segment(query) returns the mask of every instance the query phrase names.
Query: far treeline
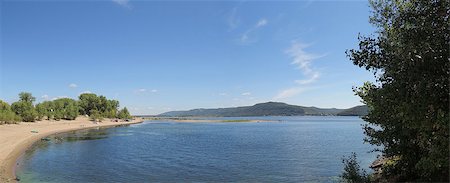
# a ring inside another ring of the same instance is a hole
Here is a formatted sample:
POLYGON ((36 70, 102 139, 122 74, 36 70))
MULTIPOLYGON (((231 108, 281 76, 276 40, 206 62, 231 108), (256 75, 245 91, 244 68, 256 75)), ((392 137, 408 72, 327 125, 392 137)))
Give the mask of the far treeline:
POLYGON ((55 100, 42 102, 34 105, 35 99, 31 93, 23 92, 19 94, 19 101, 15 102, 10 105, 0 99, 0 124, 8 124, 20 122, 20 121, 29 122, 39 121, 44 119, 49 120, 73 120, 80 115, 88 115, 91 120, 100 121, 104 118, 108 118, 131 119, 132 117, 126 107, 119 110, 119 101, 115 100, 108 100, 105 96, 88 93, 80 94, 78 101, 70 98, 60 98, 55 100))

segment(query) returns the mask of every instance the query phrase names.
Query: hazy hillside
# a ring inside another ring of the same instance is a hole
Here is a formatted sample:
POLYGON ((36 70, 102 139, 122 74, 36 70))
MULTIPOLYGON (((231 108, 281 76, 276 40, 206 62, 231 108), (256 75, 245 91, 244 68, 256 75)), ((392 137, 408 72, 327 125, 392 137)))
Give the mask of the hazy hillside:
POLYGON ((225 117, 248 116, 285 116, 308 115, 336 115, 339 113, 344 111, 344 109, 328 108, 307 107, 301 106, 291 105, 283 103, 277 102, 268 102, 266 103, 261 103, 250 106, 228 108, 206 109, 196 109, 185 111, 172 111, 160 114, 159 116, 182 117, 192 116, 205 117, 225 117))
POLYGON ((359 106, 356 106, 342 111, 337 114, 337 115, 342 116, 364 116, 368 114, 368 109, 367 105, 363 105, 359 106))

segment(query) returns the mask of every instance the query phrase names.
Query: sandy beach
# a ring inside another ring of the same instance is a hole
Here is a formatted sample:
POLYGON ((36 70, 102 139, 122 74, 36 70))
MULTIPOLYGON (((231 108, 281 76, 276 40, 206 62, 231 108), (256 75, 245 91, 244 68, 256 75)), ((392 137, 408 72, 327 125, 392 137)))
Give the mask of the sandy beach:
POLYGON ((79 117, 75 120, 69 121, 68 120, 52 121, 47 121, 47 120, 29 123, 25 122, 22 122, 18 124, 0 125, 0 182, 16 182, 14 169, 16 165, 17 160, 25 151, 28 148, 36 141, 47 136, 58 133, 90 128, 111 126, 127 124, 133 124, 142 122, 142 120, 134 120, 130 122, 113 122, 108 119, 104 119, 103 122, 99 122, 95 124, 86 117, 79 117))

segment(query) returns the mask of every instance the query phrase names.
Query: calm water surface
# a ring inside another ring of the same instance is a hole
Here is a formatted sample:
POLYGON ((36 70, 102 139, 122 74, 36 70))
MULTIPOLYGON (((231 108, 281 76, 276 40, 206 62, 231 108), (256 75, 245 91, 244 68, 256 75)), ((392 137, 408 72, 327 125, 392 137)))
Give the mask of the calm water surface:
POLYGON ((260 119, 281 120, 281 122, 239 123, 180 123, 164 121, 152 121, 141 124, 122 127, 86 130, 51 136, 49 141, 40 141, 27 151, 18 168, 17 173, 22 182, 53 182, 57 183, 70 182, 207 182, 335 182, 342 169, 341 157, 348 156, 352 152, 356 152, 363 167, 367 167, 377 154, 367 152, 373 148, 369 145, 363 143, 364 134, 361 126, 364 122, 357 117, 317 117, 303 116, 301 117, 256 117, 243 119, 260 119))

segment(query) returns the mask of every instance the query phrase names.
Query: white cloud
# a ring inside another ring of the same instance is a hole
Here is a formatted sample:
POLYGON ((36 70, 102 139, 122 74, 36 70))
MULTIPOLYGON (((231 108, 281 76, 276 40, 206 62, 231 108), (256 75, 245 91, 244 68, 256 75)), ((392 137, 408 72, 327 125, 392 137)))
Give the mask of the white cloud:
POLYGON ((227 96, 227 93, 219 93, 220 96, 227 96))
POLYGON ((266 26, 268 24, 268 20, 264 18, 258 20, 258 22, 253 26, 242 34, 239 40, 240 40, 241 43, 250 43, 256 41, 255 39, 250 39, 250 37, 249 35, 253 33, 255 31, 261 28, 262 27, 266 26))
POLYGON ((74 83, 70 83, 72 84, 69 84, 69 88, 77 88, 78 86, 78 85, 74 83))
POLYGON ((266 25, 268 22, 265 18, 261 19, 257 22, 257 23, 255 27, 258 28, 266 25))
POLYGON ((304 50, 309 46, 307 45, 296 42, 293 42, 290 48, 284 52, 289 55, 293 60, 291 64, 295 65, 302 73, 306 77, 305 79, 295 80, 295 84, 301 85, 299 86, 290 88, 280 91, 274 98, 274 100, 284 99, 292 97, 297 95, 305 91, 305 86, 306 86, 315 82, 319 79, 320 73, 312 68, 312 62, 317 59, 324 57, 326 55, 318 55, 309 53, 304 50))
POLYGON ((50 97, 46 94, 44 95, 43 96, 42 94, 41 99, 46 100, 50 99, 48 98, 50 97))
POLYGON ((230 31, 236 29, 238 26, 240 22, 240 20, 237 14, 238 9, 239 8, 235 7, 231 10, 230 14, 227 19, 228 26, 230 31))
POLYGON ((129 0, 112 0, 113 2, 123 7, 130 9, 132 8, 130 4, 129 5, 129 0))
POLYGON ((245 92, 240 95, 244 96, 250 96, 252 94, 249 92, 245 92))
POLYGON ((316 81, 320 76, 321 75, 317 72, 313 72, 310 77, 309 79, 297 80, 295 82, 301 85, 304 85, 312 83, 316 81))
POLYGON ((51 99, 54 100, 55 100, 63 98, 70 98, 67 96, 58 96, 51 99))
POLYGON ((304 91, 305 91, 305 89, 298 87, 293 87, 295 88, 291 88, 283 90, 276 95, 273 99, 276 100, 284 99, 292 97, 301 93, 304 91))
POLYGON ((301 70, 303 74, 308 79, 296 80, 295 82, 301 85, 309 84, 314 82, 320 77, 320 73, 319 72, 312 69, 311 65, 314 60, 324 57, 324 55, 318 55, 309 53, 304 50, 304 49, 308 47, 308 45, 301 44, 297 42, 293 42, 290 48, 286 50, 286 53, 294 60, 290 63, 297 66, 297 68, 301 70))
POLYGON ((140 88, 140 89, 133 91, 136 93, 144 93, 148 92, 155 93, 159 91, 155 89, 149 90, 145 88, 140 88))
POLYGON ((84 91, 79 93, 81 94, 79 95, 84 94, 91 94, 93 92, 89 91, 84 91))

